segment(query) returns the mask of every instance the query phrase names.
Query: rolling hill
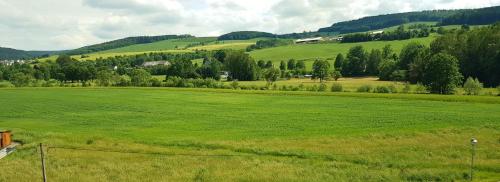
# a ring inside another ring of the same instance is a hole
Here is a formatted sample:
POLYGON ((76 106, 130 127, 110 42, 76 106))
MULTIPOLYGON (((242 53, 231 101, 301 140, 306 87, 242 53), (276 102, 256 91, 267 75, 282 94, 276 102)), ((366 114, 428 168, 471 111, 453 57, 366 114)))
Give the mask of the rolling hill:
POLYGON ((403 46, 411 42, 417 42, 421 43, 425 45, 429 45, 432 40, 438 35, 434 34, 429 37, 395 41, 376 41, 357 43, 336 43, 314 44, 297 44, 270 48, 258 50, 250 52, 250 55, 256 60, 269 60, 273 61, 278 66, 280 61, 286 61, 290 59, 301 60, 305 60, 306 64, 306 68, 311 68, 312 64, 315 59, 333 59, 329 61, 332 63, 337 54, 341 53, 345 55, 351 47, 358 45, 362 45, 365 50, 369 51, 372 49, 380 49, 386 45, 391 45, 393 49, 396 53, 399 53, 403 46))
MULTIPOLYGON (((401 13, 366 17, 361 19, 335 23, 330 27, 322 28, 317 32, 290 33, 281 35, 264 32, 250 31, 241 31, 225 34, 218 37, 196 37, 189 35, 170 35, 129 37, 99 44, 92 45, 72 50, 62 51, 26 51, 7 48, 0 48, 0 59, 30 59, 41 56, 60 54, 68 54, 77 57, 81 57, 78 55, 89 55, 92 57, 97 57, 104 55, 103 57, 124 54, 130 55, 135 53, 139 54, 147 52, 186 52, 198 50, 239 49, 244 49, 248 46, 255 43, 259 38, 290 38, 295 39, 307 37, 324 36, 322 37, 357 32, 363 32, 384 29, 390 30, 401 24, 412 24, 423 23, 431 25, 454 27, 463 24, 490 24, 500 20, 500 6, 477 9, 451 10, 441 10, 401 13)), ((297 52, 287 53, 289 56, 283 57, 278 51, 278 55, 273 55, 266 59, 276 60, 283 58, 294 57, 297 52)), ((304 55, 295 57, 298 59, 311 58, 310 54, 316 52, 327 51, 320 48, 304 55)), ((266 52, 266 49, 252 54, 258 59, 264 59, 259 52, 266 52)), ((315 57, 325 57, 320 54, 315 57)), ((317 45, 317 47, 322 47, 325 45, 317 45)), ((305 51, 297 51, 301 54, 305 51)))
POLYGON ((360 19, 335 23, 331 27, 320 28, 317 32, 335 32, 343 34, 346 33, 363 32, 372 30, 381 29, 402 24, 423 21, 433 21, 438 22, 443 25, 464 24, 475 25, 490 24, 500 20, 500 6, 493 7, 490 7, 478 9, 447 10, 439 10, 427 11, 413 12, 390 14, 365 17, 360 19))

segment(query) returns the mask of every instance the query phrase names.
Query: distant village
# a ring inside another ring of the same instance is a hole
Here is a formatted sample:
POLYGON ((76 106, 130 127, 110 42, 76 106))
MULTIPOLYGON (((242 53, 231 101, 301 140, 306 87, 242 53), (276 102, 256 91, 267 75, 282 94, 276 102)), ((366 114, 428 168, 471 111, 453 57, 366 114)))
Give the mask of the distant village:
POLYGON ((10 66, 17 63, 20 64, 28 63, 34 61, 32 60, 0 60, 0 64, 1 64, 5 65, 10 66))

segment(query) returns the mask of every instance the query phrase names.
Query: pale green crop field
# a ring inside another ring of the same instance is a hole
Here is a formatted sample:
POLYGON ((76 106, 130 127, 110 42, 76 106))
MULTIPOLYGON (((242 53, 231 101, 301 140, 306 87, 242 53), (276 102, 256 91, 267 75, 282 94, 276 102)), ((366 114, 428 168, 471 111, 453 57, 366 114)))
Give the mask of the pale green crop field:
POLYGON ((234 50, 243 50, 247 48, 249 46, 254 44, 259 40, 263 40, 260 38, 256 39, 244 40, 229 40, 213 42, 203 46, 199 46, 193 47, 188 48, 188 50, 204 50, 208 51, 219 50, 229 49, 234 50))
POLYGON ((500 97, 479 96, 388 94, 243 91, 204 89, 125 88, 23 88, 19 89, 0 89, 0 128, 13 130, 14 139, 24 143, 17 151, 0 161, 0 181, 41 181, 39 154, 36 147, 41 142, 49 148, 46 152, 47 174, 49 181, 467 181, 469 172, 470 154, 469 139, 474 136, 479 140, 475 162, 474 179, 478 181, 497 181, 500 176, 500 97), (68 150, 59 147, 83 149, 88 150, 68 150))
POLYGON ((156 51, 177 50, 175 49, 180 50, 185 49, 187 45, 198 43, 207 43, 215 41, 217 39, 214 37, 202 37, 198 38, 192 38, 178 39, 166 40, 152 43, 144 44, 139 44, 120 48, 108 50, 100 52, 98 53, 114 53, 135 52, 156 51))

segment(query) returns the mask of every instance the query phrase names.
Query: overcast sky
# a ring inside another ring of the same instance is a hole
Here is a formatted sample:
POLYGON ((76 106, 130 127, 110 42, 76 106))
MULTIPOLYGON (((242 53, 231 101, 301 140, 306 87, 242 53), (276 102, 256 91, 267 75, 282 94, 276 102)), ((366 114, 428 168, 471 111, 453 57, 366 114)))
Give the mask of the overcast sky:
POLYGON ((70 49, 129 36, 176 34, 191 34, 197 36, 215 36, 233 31, 246 30, 253 30, 277 33, 284 33, 308 31, 315 31, 319 28, 329 26, 336 22, 360 18, 364 16, 421 10, 475 8, 500 5, 500 0, 352 0, 348 1, 342 0, 0 0, 0 47, 8 47, 27 50, 49 50, 70 49))

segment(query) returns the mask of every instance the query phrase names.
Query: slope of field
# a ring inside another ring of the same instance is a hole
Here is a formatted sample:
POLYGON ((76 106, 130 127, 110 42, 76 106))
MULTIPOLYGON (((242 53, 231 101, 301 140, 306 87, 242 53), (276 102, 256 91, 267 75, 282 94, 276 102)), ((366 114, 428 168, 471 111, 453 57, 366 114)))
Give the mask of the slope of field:
POLYGON ((434 40, 437 35, 434 34, 429 37, 422 38, 418 38, 406 40, 394 41, 376 41, 356 43, 338 43, 316 44, 298 44, 271 48, 258 50, 250 52, 250 55, 256 60, 270 60, 276 63, 278 63, 283 60, 295 59, 298 60, 306 60, 307 66, 310 69, 313 61, 316 59, 329 59, 327 58, 335 59, 338 53, 342 53, 345 56, 349 50, 351 48, 358 45, 362 45, 367 51, 371 51, 371 49, 382 49, 386 45, 391 45, 394 51, 399 54, 400 50, 407 44, 411 42, 419 42, 428 46, 432 40, 434 40))
POLYGON ((211 42, 216 40, 216 38, 214 37, 201 37, 199 38, 193 38, 175 39, 162 41, 146 44, 139 44, 110 50, 99 52, 102 53, 113 53, 134 52, 155 51, 161 51, 179 49, 183 49, 187 46, 191 44, 202 43, 206 43, 211 42))
MULTIPOLYGON (((15 139, 25 143, 16 152, 2 160, 0 181, 35 181, 40 179, 39 155, 36 148, 40 141, 50 148, 47 152, 47 174, 50 181, 67 181, 77 179, 81 181, 460 181, 468 179, 470 151, 469 140, 473 135, 479 139, 476 158, 475 180, 494 181, 500 178, 500 148, 498 144, 500 133, 500 104, 477 103, 473 97, 467 102, 451 102, 420 100, 418 95, 413 99, 368 98, 353 96, 324 96, 320 94, 289 95, 284 92, 252 92, 184 89, 122 88, 99 89, 50 88, 26 88, 22 89, 0 89, 0 100, 6 104, 0 104, 0 128, 13 130, 15 139)), ((465 96, 449 96, 449 98, 461 98, 465 96)))
POLYGON ((209 44, 202 46, 191 47, 187 49, 190 50, 208 50, 206 51, 219 50, 229 49, 236 50, 243 50, 247 48, 249 46, 256 43, 257 41, 263 39, 261 38, 257 38, 259 39, 239 40, 226 40, 214 42, 209 43, 209 44))

